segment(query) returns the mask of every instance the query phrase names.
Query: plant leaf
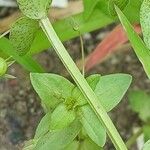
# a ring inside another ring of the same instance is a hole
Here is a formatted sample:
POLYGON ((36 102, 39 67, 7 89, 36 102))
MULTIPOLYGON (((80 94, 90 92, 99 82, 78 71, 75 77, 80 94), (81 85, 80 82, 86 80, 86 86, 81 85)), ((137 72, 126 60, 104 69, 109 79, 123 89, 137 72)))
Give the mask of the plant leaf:
POLYGON ((143 150, 150 150, 150 140, 148 141, 144 144, 143 150))
POLYGON ((144 40, 148 48, 150 49, 150 1, 148 0, 143 0, 143 2, 141 6, 140 13, 140 21, 144 37, 144 40))
MULTIPOLYGON (((130 75, 124 74, 114 74, 110 75, 102 76, 97 84, 95 89, 94 91, 97 96, 99 99, 102 105, 103 105, 107 112, 111 110, 116 106, 118 105, 118 104, 121 100, 128 89, 131 83, 132 77, 130 75)), ((93 78, 91 75, 89 78, 93 78)))
POLYGON ((79 142, 74 140, 73 142, 63 149, 64 150, 78 150, 79 148, 79 142))
POLYGON ((92 141, 88 138, 87 137, 81 145, 81 150, 104 150, 102 148, 97 145, 92 141))
POLYGON ((41 65, 37 62, 30 56, 24 56, 22 57, 18 55, 16 51, 11 44, 9 40, 3 37, 3 38, 0 39, 0 51, 1 51, 8 55, 8 56, 12 56, 14 60, 15 60, 20 64, 27 70, 31 72, 45 72, 41 65))
POLYGON ((143 127, 144 139, 146 143, 150 138, 150 125, 144 125, 143 127))
POLYGON ((67 146, 73 141, 80 131, 81 127, 80 121, 76 120, 66 128, 65 129, 52 132, 50 132, 40 139, 39 140, 34 150, 49 150, 51 148, 55 150, 59 150, 63 149, 67 146))
POLYGON ((58 105, 53 112, 51 116, 51 119, 50 130, 55 130, 62 129, 66 127, 74 121, 76 116, 75 117, 75 113, 74 110, 68 110, 65 104, 63 103, 62 103, 58 105))
MULTIPOLYGON (((98 64, 102 63, 104 61, 115 52, 119 49, 117 48, 120 47, 128 41, 128 39, 124 31, 123 27, 119 24, 101 41, 100 42, 97 46, 90 54, 90 55, 85 58, 86 61, 85 66, 85 70, 88 71, 98 64)), ((134 30, 139 34, 141 33, 141 28, 139 24, 135 24, 134 26, 134 30)))
POLYGON ((117 14, 115 10, 115 9, 114 5, 118 6, 121 10, 125 10, 124 9, 127 5, 129 2, 129 0, 109 0, 108 5, 109 12, 111 16, 116 16, 117 14))
POLYGON ((26 142, 25 143, 25 144, 22 150, 33 150, 35 147, 38 141, 37 139, 32 139, 26 142))
POLYGON ((33 138, 37 139, 41 137, 45 134, 50 130, 51 116, 51 112, 49 112, 43 117, 38 125, 38 126, 36 130, 35 137, 33 138))
POLYGON ((42 74, 36 73, 31 73, 30 78, 31 78, 31 82, 35 90, 38 94, 41 99, 43 105, 45 106, 46 110, 50 110, 55 108, 60 102, 65 101, 66 98, 71 97, 71 93, 74 86, 70 81, 66 79, 61 76, 54 74, 50 74, 46 73, 42 74))
POLYGON ((149 110, 150 106, 150 96, 145 93, 146 92, 140 91, 132 91, 129 95, 129 99, 130 105, 133 111, 134 111, 139 114, 140 119, 144 120, 142 121, 146 121, 150 120, 150 108, 149 110))
POLYGON ((51 0, 17 0, 17 2, 19 6, 20 9, 24 15, 32 19, 42 19, 42 18, 47 16, 47 12, 51 2, 51 0))
POLYGON ((27 54, 30 49, 34 39, 37 31, 39 27, 38 22, 33 20, 26 17, 23 17, 19 19, 12 25, 10 35, 10 37, 9 37, 12 44, 14 48, 20 56, 25 56, 23 55, 27 54))
MULTIPOLYGON (((95 74, 97 75, 92 75, 87 78, 87 81, 99 99, 103 106, 106 110, 107 112, 113 109, 121 100, 129 87, 130 84, 132 79, 130 75, 124 74, 114 74, 110 75, 102 76, 95 74)), ((87 103, 84 97, 79 90, 76 89, 73 93, 73 98, 77 100, 77 105, 83 105, 87 103)))
POLYGON ((79 113, 80 120, 83 126, 83 127, 90 138, 99 146, 103 147, 106 141, 106 132, 104 128, 101 124, 101 123, 89 105, 87 105, 79 107, 78 113, 79 113))
POLYGON ((86 21, 91 15, 94 9, 98 3, 99 2, 101 1, 99 0, 93 0, 95 1, 87 0, 83 0, 84 8, 84 17, 86 21))
POLYGON ((150 59, 150 52, 148 48, 146 47, 144 43, 138 35, 134 30, 132 26, 126 17, 116 5, 116 11, 121 22, 126 32, 129 39, 136 54, 142 64, 145 71, 148 77, 150 78, 150 65, 149 61, 150 59))

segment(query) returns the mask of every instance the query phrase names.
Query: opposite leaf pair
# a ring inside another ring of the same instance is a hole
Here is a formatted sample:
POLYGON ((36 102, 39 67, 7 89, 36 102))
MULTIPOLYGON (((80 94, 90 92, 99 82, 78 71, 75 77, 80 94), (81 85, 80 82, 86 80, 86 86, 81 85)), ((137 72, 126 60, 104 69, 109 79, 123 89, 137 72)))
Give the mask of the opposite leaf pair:
MULTIPOLYGON (((87 104, 86 100, 78 88, 66 79, 60 76, 53 74, 44 74, 33 73, 31 76, 31 81, 34 88, 39 95, 42 101, 42 104, 47 114, 41 121, 38 127, 36 132, 35 139, 38 139, 36 146, 40 149, 45 149, 49 147, 55 147, 55 149, 61 149, 58 147, 65 148, 71 143, 78 142, 78 145, 81 145, 81 141, 86 141, 89 145, 88 137, 92 140, 90 145, 94 145, 97 144, 97 147, 103 147, 106 141, 106 132, 101 123, 90 106, 87 104), (80 142, 80 138, 82 139, 80 142)), ((107 112, 114 108, 120 101, 127 90, 131 82, 131 78, 129 75, 121 74, 116 74, 112 75, 102 76, 98 75, 92 75, 87 78, 87 81, 97 96, 98 96, 99 100, 107 111, 107 112)), ((82 143, 84 146, 86 145, 82 143)))

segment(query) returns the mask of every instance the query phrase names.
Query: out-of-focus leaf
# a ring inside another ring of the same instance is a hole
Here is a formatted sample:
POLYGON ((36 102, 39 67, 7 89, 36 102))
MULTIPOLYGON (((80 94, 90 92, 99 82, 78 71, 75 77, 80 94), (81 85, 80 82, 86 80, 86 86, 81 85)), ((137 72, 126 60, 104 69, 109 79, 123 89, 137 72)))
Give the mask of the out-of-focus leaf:
POLYGON ((144 139, 146 143, 150 138, 150 125, 144 125, 143 127, 144 139))
POLYGON ((3 37, 3 38, 0 39, 0 51, 4 52, 6 55, 11 56, 12 56, 14 60, 15 60, 27 70, 31 72, 45 72, 41 65, 39 63, 32 59, 32 57, 28 56, 24 56, 22 57, 18 55, 16 51, 10 43, 11 42, 7 39, 3 37))
POLYGON ((95 1, 89 0, 83 0, 84 8, 84 18, 87 20, 91 15, 92 14, 95 7, 100 1, 101 0, 93 0, 95 1))
POLYGON ((144 146, 142 150, 150 150, 150 140, 148 141, 144 144, 144 146))
POLYGON ((108 6, 109 10, 109 12, 112 16, 116 16, 117 15, 115 9, 114 5, 117 5, 121 10, 125 10, 124 9, 127 5, 129 2, 129 0, 109 0, 108 4, 109 2, 108 6))
MULTIPOLYGON (((112 54, 117 50, 118 50, 118 47, 122 47, 124 43, 125 44, 128 40, 128 39, 122 26, 119 24, 102 40, 90 54, 90 55, 86 57, 88 58, 85 58, 86 62, 85 63, 85 70, 88 71, 98 64, 101 63, 107 59, 112 54)), ((138 34, 141 33, 141 29, 139 24, 135 24, 134 27, 134 29, 138 34)))
POLYGON ((130 91, 129 97, 130 105, 133 111, 134 111, 139 114, 140 119, 144 120, 142 121, 146 121, 150 120, 150 108, 149 110, 150 106, 150 96, 145 93, 146 92, 140 91, 132 91, 131 93, 130 91))
POLYGON ((71 93, 74 86, 70 81, 66 79, 61 76, 54 74, 50 74, 46 73, 42 74, 36 73, 31 73, 30 78, 31 78, 31 82, 36 92, 37 92, 41 99, 43 107, 45 107, 46 111, 52 109, 54 109, 60 102, 64 102, 68 97, 71 97, 71 93))
POLYGON ((47 133, 47 134, 40 139, 39 140, 34 150, 51 150, 49 149, 59 150, 63 149, 67 146, 73 141, 80 131, 81 129, 81 125, 79 121, 77 120, 76 120, 66 128, 65 129, 52 132, 47 133))

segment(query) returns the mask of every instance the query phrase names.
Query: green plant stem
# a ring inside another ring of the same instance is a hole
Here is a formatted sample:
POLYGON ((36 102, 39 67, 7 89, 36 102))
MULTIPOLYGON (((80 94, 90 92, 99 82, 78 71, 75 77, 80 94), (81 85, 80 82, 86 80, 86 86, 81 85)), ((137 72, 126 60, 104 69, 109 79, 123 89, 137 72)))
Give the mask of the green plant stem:
POLYGON ((48 18, 44 18, 40 20, 40 24, 48 39, 51 43, 54 49, 59 57, 70 74, 79 88, 87 99, 88 102, 100 120, 103 125, 106 129, 108 134, 114 145, 117 150, 127 150, 126 146, 123 141, 117 130, 112 122, 110 118, 103 107, 99 102, 98 98, 90 87, 85 79, 72 59, 63 45, 57 35, 53 27, 48 18))
POLYGON ((126 143, 127 147, 130 148, 136 141, 139 136, 143 133, 143 129, 141 127, 134 135, 130 137, 126 143))
POLYGON ((84 48, 84 44, 83 39, 81 34, 79 32, 80 36, 81 49, 82 63, 82 75, 85 76, 85 61, 84 48))

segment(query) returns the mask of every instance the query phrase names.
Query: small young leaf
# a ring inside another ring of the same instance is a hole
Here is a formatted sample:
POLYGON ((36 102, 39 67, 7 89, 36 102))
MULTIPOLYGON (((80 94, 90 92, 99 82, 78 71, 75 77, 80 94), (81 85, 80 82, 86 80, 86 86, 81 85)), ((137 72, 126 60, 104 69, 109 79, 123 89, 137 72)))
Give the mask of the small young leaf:
POLYGON ((34 150, 48 150, 52 149, 55 150, 59 150, 63 149, 71 143, 76 137, 80 131, 81 129, 81 125, 79 121, 77 120, 76 120, 66 128, 65 129, 52 132, 47 133, 46 135, 41 138, 40 139, 37 144, 34 150))
POLYGON ((129 99, 130 105, 133 111, 134 111, 139 114, 140 119, 144 120, 142 121, 146 121, 150 120, 150 96, 145 93, 146 92, 140 91, 132 91, 129 95, 129 99))
POLYGON ((24 56, 25 54, 29 52, 31 46, 35 37, 35 35, 39 27, 38 22, 30 19, 26 17, 23 17, 18 20, 17 20, 15 24, 13 24, 11 28, 10 37, 9 37, 12 44, 14 48, 20 56, 24 56))
POLYGON ((41 137, 45 134, 50 130, 51 115, 51 112, 48 112, 42 119, 39 124, 36 130, 35 137, 33 138, 37 139, 41 137))
POLYGON ((144 144, 143 150, 150 150, 150 140, 148 141, 144 144))
POLYGON ((95 1, 89 0, 83 0, 84 8, 84 17, 86 21, 91 15, 93 11, 96 6, 100 1, 101 0, 93 0, 95 1))
POLYGON ((146 143, 150 138, 150 125, 144 125, 143 127, 144 139, 146 143))
POLYGON ((129 0, 109 0, 108 5, 109 12, 111 16, 116 16, 117 14, 115 10, 115 9, 114 5, 118 6, 121 10, 125 10, 124 9, 127 5, 129 2, 129 0))
POLYGON ((116 11, 121 22, 124 28, 131 43, 137 56, 142 64, 145 71, 148 77, 150 78, 150 62, 149 64, 150 56, 150 52, 148 48, 147 48, 142 40, 134 30, 132 26, 126 17, 118 7, 116 5, 115 9, 116 7, 116 11))
POLYGON ((144 37, 144 40, 148 48, 150 49, 150 1, 148 0, 143 0, 143 2, 141 6, 140 13, 140 21, 144 37))
POLYGON ((55 130, 62 129, 68 126, 74 121, 76 116, 75 117, 75 113, 74 110, 67 110, 67 108, 65 104, 63 103, 62 103, 58 105, 53 112, 51 116, 51 119, 50 130, 55 130))
POLYGON ((102 148, 97 145, 92 141, 88 138, 86 138, 83 142, 83 144, 82 142, 80 148, 81 146, 81 150, 104 150, 102 148))
POLYGON ((30 78, 31 78, 31 82, 36 92, 37 92, 41 99, 42 103, 42 105, 46 107, 46 109, 45 111, 52 109, 54 109, 60 102, 64 101, 69 97, 71 97, 71 93, 74 87, 74 85, 69 81, 61 76, 53 74, 44 73, 44 74, 35 73, 31 73, 30 78))
POLYGON ((42 19, 42 18, 47 16, 48 9, 50 6, 50 4, 52 0, 17 0, 19 7, 23 14, 28 17, 32 19, 42 19))
POLYGON ((101 124, 101 123, 95 114, 92 109, 89 105, 84 105, 86 106, 79 107, 78 113, 79 113, 80 120, 83 126, 83 127, 90 138, 99 146, 103 147, 106 141, 106 132, 104 128, 101 124))

